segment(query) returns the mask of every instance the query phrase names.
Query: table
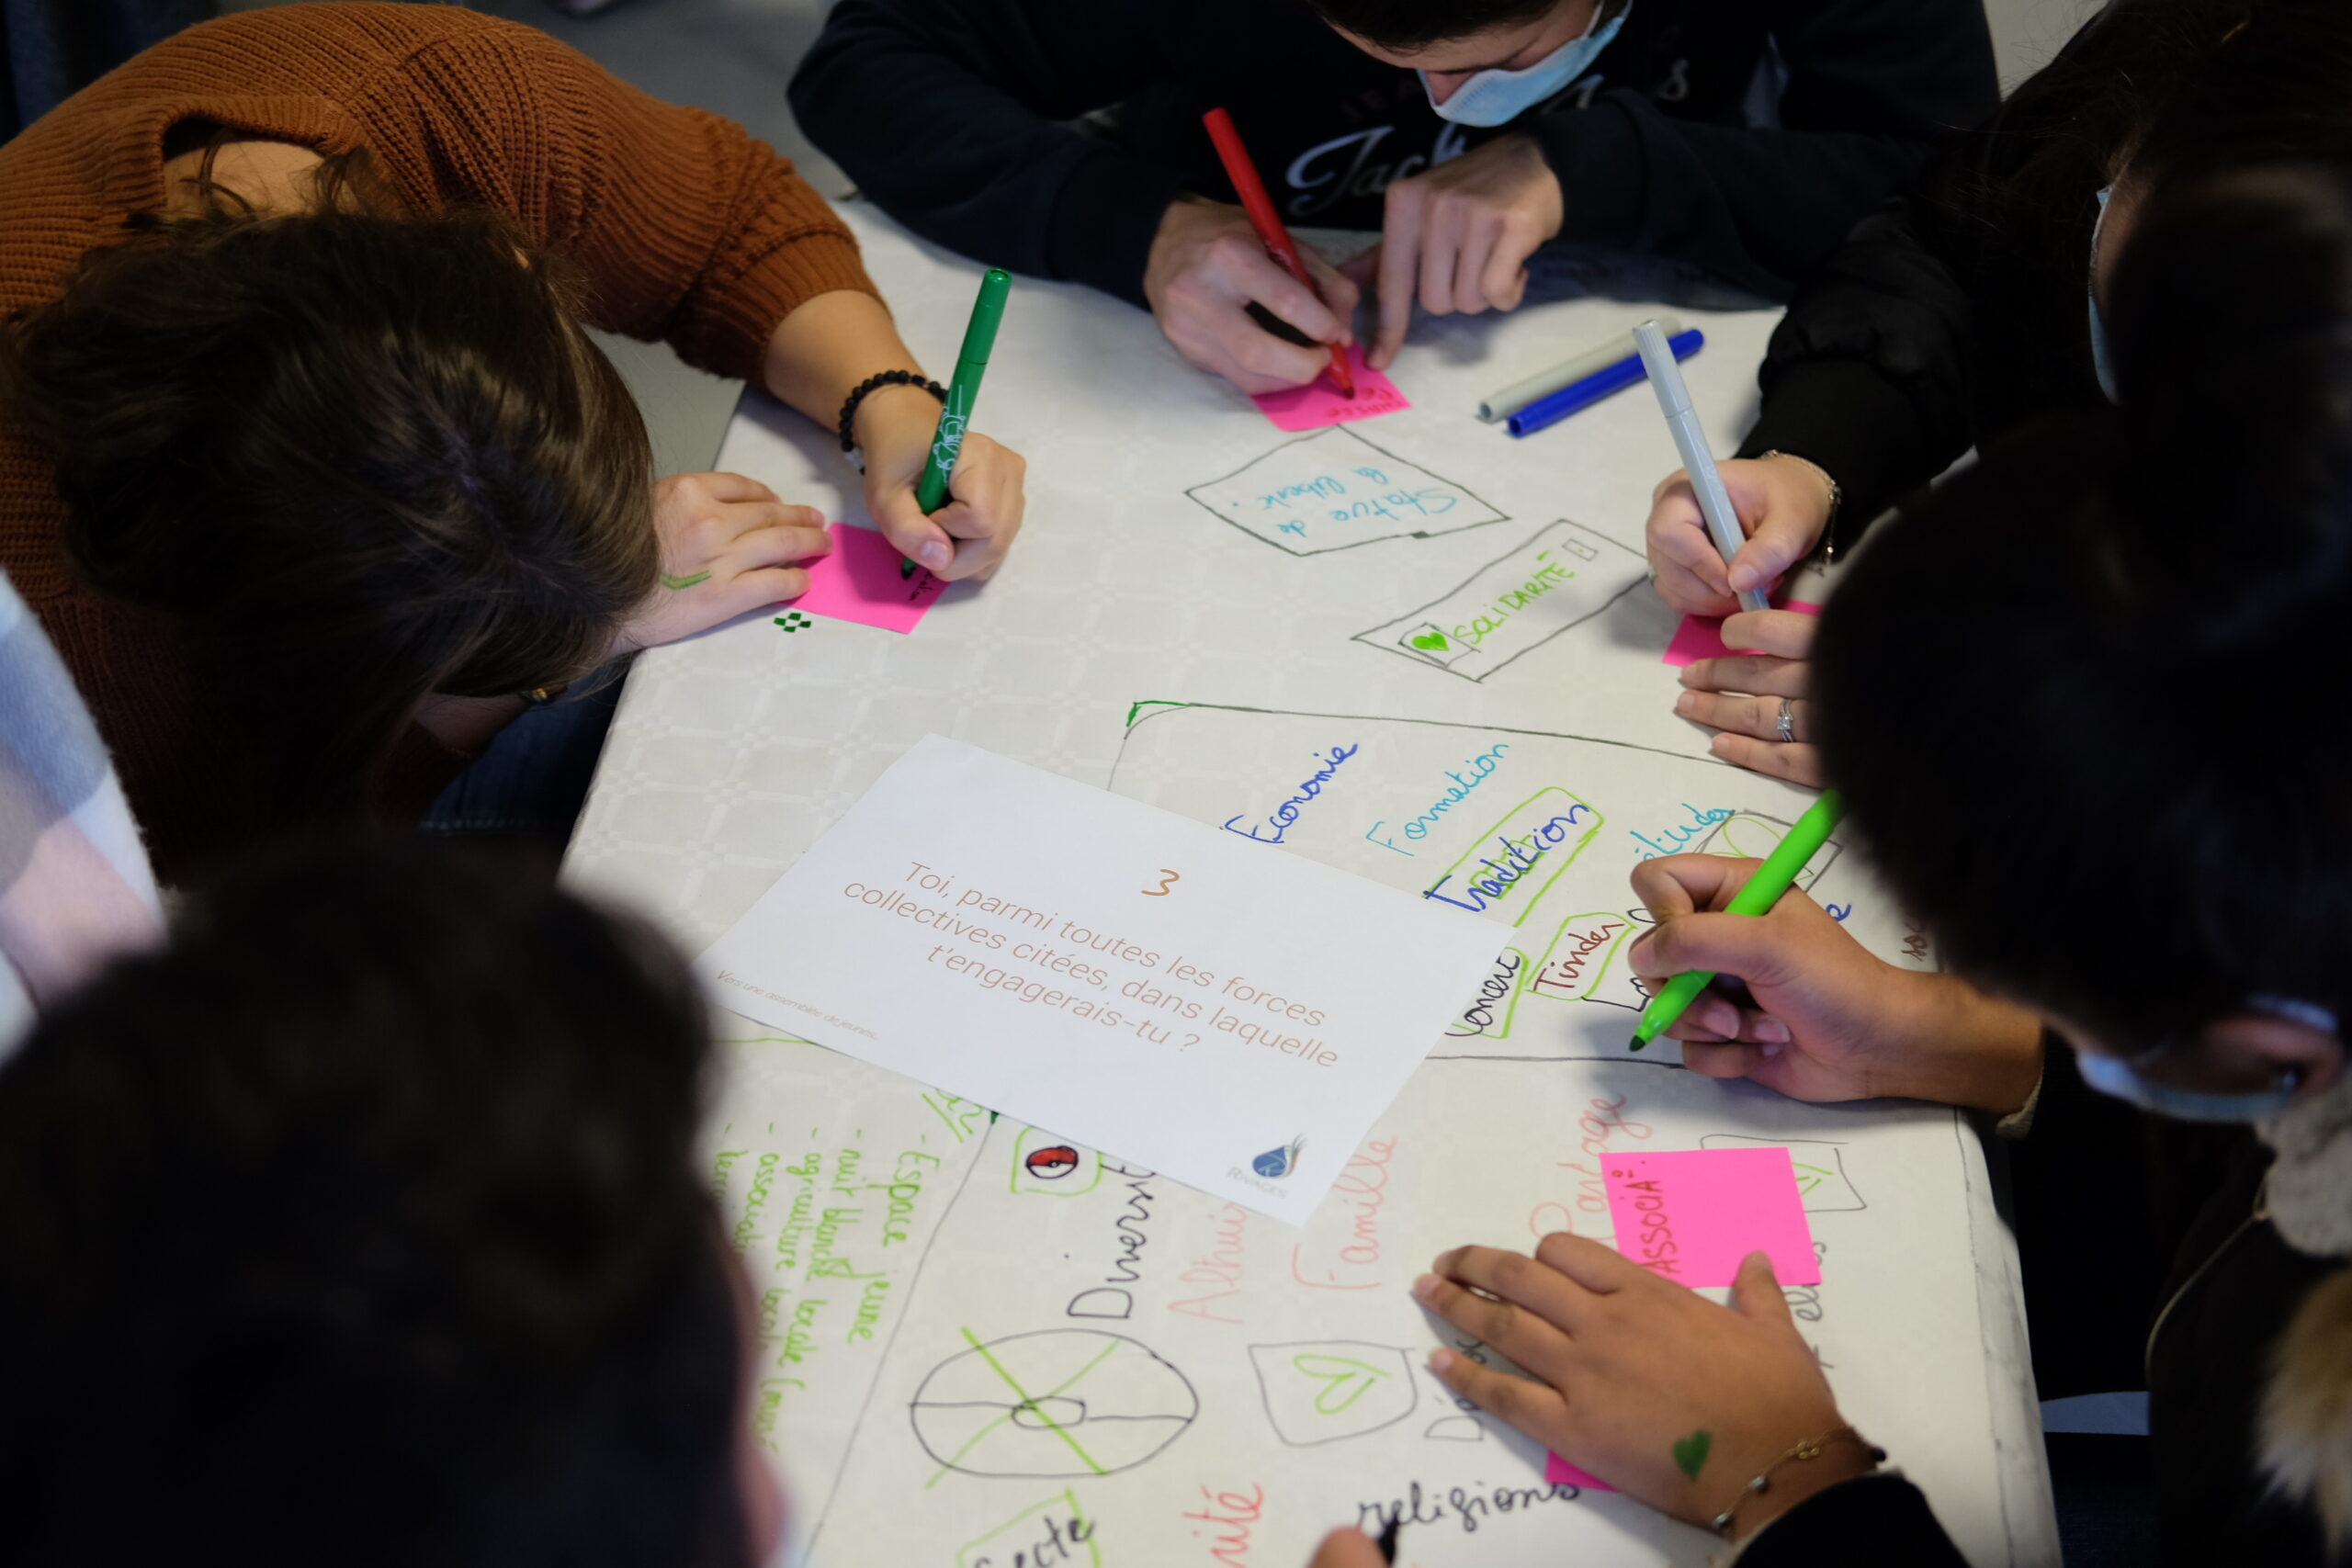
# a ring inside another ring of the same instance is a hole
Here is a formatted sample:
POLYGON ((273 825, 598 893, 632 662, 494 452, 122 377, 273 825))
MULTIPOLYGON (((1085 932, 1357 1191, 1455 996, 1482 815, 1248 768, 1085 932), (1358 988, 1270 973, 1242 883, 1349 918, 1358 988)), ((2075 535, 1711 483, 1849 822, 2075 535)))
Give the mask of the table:
MULTIPOLYGON (((712 941, 911 742, 933 730, 1212 821, 1278 793, 1289 769, 1338 732, 1376 742, 1386 800, 1283 844, 1397 886, 1420 886, 1510 803, 1477 799, 1479 757, 1509 756, 1515 778, 1600 801, 1614 820, 1584 866, 1506 919, 1525 964, 1507 1011, 1452 1030, 1306 1228, 1296 1232, 923 1087, 734 1020, 707 1145, 712 1181, 761 1307, 755 1429, 793 1488, 799 1548, 817 1563, 1295 1563, 1329 1525, 1406 1513, 1405 1562, 1704 1563, 1721 1543, 1608 1493, 1544 1484, 1541 1451, 1453 1400, 1418 1363, 1439 1337, 1404 1292, 1437 1248, 1473 1240, 1525 1247, 1548 1228, 1607 1234, 1589 1165, 1623 1148, 1787 1143, 1803 1169, 1826 1282, 1790 1295, 1850 1416, 1921 1483, 1974 1563, 2059 1561, 2011 1247, 1966 1119, 1922 1105, 1814 1108, 1624 1056, 1634 997, 1611 958, 1638 918, 1622 875, 1644 848, 1748 846, 1803 807, 1801 794, 1708 760, 1702 734, 1671 716, 1670 615, 1632 579, 1650 487, 1676 460, 1652 400, 1638 389, 1521 443, 1470 417, 1485 392, 1631 326, 1645 308, 1589 299, 1420 325, 1394 373, 1416 407, 1316 439, 1368 477, 1370 503, 1293 509, 1256 484, 1214 488, 1291 443, 1232 389, 1182 367, 1147 315, 1081 288, 1018 283, 978 422, 1031 460, 1028 527, 995 583, 952 588, 913 636, 764 614, 642 657, 629 680, 567 869, 575 883, 649 909, 690 950, 712 941), (1443 632, 1540 558, 1577 567, 1577 612, 1468 648, 1443 632)), ((953 356, 978 271, 855 206, 845 210, 910 342, 936 365, 953 356)), ((829 433, 747 394, 718 463, 854 521, 863 513, 829 433)), ((1711 340, 1685 372, 1720 451, 1753 416, 1753 371, 1776 315, 1679 311, 1711 340)), ((1857 860, 1841 857, 1811 888, 1891 960, 1933 964, 1857 860)))

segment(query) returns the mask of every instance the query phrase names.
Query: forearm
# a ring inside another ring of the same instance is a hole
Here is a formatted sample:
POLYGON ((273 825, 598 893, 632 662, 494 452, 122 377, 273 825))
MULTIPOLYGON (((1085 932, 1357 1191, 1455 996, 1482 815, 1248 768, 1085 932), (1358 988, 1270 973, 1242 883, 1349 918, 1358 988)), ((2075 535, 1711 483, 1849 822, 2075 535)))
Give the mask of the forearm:
POLYGON ((1889 1023, 1895 1039, 1885 1056, 1890 1067, 1881 1093, 2007 1115, 2022 1108, 2031 1097, 2042 1073, 2044 1028, 2037 1015, 1984 994, 1959 978, 1946 975, 1907 976, 1905 1004, 1889 1023))
MULTIPOLYGON (((761 377, 769 391, 829 431, 835 428, 842 404, 856 387, 878 372, 897 369, 924 376, 922 366, 899 336, 887 309, 870 295, 844 290, 817 296, 788 314, 770 333, 761 377)), ((899 389, 885 388, 869 397, 868 401, 910 395, 899 389)))

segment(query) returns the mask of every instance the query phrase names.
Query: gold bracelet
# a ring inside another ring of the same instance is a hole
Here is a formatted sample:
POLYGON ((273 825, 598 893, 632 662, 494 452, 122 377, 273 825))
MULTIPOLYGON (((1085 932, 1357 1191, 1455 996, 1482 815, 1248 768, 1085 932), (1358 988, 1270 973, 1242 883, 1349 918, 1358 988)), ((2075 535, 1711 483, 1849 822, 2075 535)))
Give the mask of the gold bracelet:
POLYGON ((1789 1462, 1816 1460, 1833 1443, 1849 1438, 1866 1451, 1873 1467, 1886 1461, 1886 1451, 1867 1442, 1850 1424, 1819 1436, 1798 1442, 1767 1465, 1762 1472, 1751 1478, 1725 1509, 1714 1516, 1711 1523, 1716 1533, 1729 1540, 1736 1510, 1749 1496, 1761 1495, 1769 1490, 1772 1473, 1789 1462))
MULTIPOLYGON (((1782 458, 1800 464, 1814 472, 1826 486, 1828 492, 1828 507, 1822 530, 1822 537, 1825 542, 1829 540, 1842 502, 1842 487, 1837 479, 1819 464, 1799 455, 1777 449, 1771 449, 1758 454, 1759 459, 1782 458)), ((1835 545, 1827 545, 1825 549, 1825 559, 1835 559, 1835 545)))

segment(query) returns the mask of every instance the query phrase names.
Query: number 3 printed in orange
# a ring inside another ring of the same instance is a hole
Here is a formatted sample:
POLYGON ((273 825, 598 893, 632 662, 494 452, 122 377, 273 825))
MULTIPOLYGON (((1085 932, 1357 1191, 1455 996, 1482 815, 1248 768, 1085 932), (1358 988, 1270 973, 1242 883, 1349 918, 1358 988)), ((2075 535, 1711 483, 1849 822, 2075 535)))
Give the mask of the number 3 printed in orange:
POLYGON ((1170 893, 1174 885, 1180 878, 1180 874, 1172 869, 1160 868, 1164 878, 1162 884, 1156 889, 1142 890, 1142 897, 1166 897, 1170 893))

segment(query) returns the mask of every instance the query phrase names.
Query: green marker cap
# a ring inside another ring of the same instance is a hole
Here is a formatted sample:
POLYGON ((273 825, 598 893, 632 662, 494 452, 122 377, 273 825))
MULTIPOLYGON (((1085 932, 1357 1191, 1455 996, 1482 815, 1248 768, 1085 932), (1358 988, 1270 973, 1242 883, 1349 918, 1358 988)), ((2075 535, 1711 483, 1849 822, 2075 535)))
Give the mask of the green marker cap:
POLYGON ((1012 278, 1004 269, 989 268, 983 276, 959 354, 959 363, 985 366, 989 361, 1008 300, 1012 278))

